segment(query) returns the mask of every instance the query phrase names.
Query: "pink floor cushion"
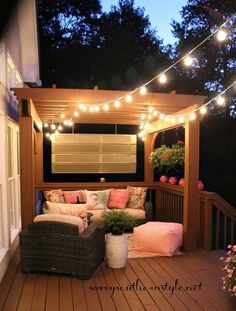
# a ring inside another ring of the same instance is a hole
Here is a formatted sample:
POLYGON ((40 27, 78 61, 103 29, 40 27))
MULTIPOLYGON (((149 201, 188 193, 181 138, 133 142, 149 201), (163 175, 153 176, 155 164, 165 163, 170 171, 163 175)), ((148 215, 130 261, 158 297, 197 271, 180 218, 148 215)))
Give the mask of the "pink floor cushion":
POLYGON ((133 238, 134 248, 137 252, 138 251, 149 253, 155 253, 161 256, 172 256, 179 250, 183 243, 183 225, 178 223, 158 222, 149 222, 145 224, 134 228, 133 238))

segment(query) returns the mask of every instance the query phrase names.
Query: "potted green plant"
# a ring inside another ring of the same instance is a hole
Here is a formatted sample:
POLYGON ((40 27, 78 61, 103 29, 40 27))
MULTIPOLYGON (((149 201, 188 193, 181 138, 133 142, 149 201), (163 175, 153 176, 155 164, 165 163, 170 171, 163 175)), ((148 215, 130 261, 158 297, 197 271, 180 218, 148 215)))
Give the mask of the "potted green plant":
POLYGON ((122 211, 110 210, 112 211, 106 211, 102 213, 101 218, 101 227, 105 229, 107 232, 111 232, 113 236, 114 235, 119 235, 123 234, 125 229, 131 229, 135 226, 136 222, 135 218, 131 215, 126 212, 122 211))
POLYGON ((128 253, 128 246, 127 237, 124 233, 124 229, 130 229, 134 227, 136 223, 136 221, 134 217, 123 211, 117 211, 113 210, 111 211, 106 211, 102 213, 101 220, 101 226, 109 232, 106 236, 106 257, 108 266, 112 268, 121 268, 125 266, 127 261, 128 253))

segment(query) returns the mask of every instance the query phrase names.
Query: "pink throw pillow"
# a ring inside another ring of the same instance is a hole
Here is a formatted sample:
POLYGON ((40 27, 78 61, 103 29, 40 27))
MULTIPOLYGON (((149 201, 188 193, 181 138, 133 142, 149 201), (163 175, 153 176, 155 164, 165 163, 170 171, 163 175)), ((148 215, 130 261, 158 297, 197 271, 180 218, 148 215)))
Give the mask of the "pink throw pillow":
POLYGON ((125 209, 127 205, 129 196, 128 192, 125 188, 124 190, 111 189, 110 194, 108 205, 108 208, 113 209, 125 209))
POLYGON ((83 193, 85 191, 81 190, 77 190, 79 191, 63 191, 64 199, 65 199, 65 203, 73 204, 77 204, 82 203, 86 201, 85 196, 83 193))

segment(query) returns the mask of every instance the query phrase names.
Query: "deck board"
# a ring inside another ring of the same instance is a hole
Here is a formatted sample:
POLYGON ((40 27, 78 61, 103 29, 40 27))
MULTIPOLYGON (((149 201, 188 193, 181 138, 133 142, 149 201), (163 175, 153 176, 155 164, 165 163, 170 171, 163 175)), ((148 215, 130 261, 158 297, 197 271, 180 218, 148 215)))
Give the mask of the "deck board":
POLYGON ((78 311, 129 311, 155 311, 160 310, 199 311, 203 310, 212 311, 233 311, 230 307, 228 293, 222 290, 222 262, 218 259, 223 255, 222 251, 207 252, 203 250, 172 257, 141 258, 128 260, 126 267, 121 269, 111 269, 103 262, 95 272, 90 280, 81 280, 71 276, 38 273, 24 274, 19 270, 19 252, 17 251, 0 285, 0 311, 78 311), (169 291, 159 290, 155 286, 167 283, 173 285, 177 278, 179 284, 185 286, 202 282, 205 286, 200 290, 175 291, 171 297, 169 291), (119 287, 113 293, 109 286, 119 287))

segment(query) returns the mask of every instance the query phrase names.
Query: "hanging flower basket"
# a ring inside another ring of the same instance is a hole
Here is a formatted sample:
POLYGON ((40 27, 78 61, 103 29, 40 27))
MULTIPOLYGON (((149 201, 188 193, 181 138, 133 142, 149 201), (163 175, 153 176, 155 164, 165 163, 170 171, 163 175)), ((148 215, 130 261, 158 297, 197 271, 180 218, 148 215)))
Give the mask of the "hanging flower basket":
POLYGON ((175 169, 179 166, 184 166, 185 152, 184 142, 180 141, 176 142, 178 143, 172 145, 171 147, 167 147, 166 145, 163 145, 159 148, 154 149, 152 153, 150 154, 149 159, 154 169, 156 169, 160 172, 166 171, 170 171, 171 169, 175 169))

